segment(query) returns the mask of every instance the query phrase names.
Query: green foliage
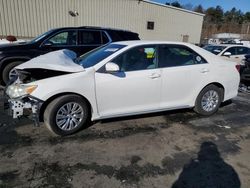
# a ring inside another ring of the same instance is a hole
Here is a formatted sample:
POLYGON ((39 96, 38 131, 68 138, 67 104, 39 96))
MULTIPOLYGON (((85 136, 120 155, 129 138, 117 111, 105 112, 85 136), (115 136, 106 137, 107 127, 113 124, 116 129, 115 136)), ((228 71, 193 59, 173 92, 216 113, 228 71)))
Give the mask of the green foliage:
POLYGON ((199 13, 204 13, 205 11, 203 7, 201 6, 203 5, 199 5, 197 6, 192 10, 199 13))
POLYGON ((224 13, 224 16, 225 22, 232 23, 237 23, 242 24, 244 20, 245 15, 240 11, 242 10, 237 10, 236 8, 232 8, 231 10, 224 13))
POLYGON ((164 4, 172 6, 179 8, 182 8, 182 5, 177 1, 175 1, 171 3, 167 2, 164 4))
POLYGON ((205 12, 206 16, 205 17, 205 21, 215 23, 221 23, 223 20, 223 14, 224 14, 223 10, 220 6, 216 6, 216 8, 212 7, 208 8, 205 12))
POLYGON ((174 1, 176 2, 171 3, 171 7, 172 6, 179 8, 182 8, 182 6, 178 1, 174 1))
POLYGON ((180 8, 185 8, 183 9, 191 10, 196 12, 205 14, 205 18, 204 21, 205 23, 216 24, 226 24, 224 23, 231 24, 242 24, 245 22, 250 22, 250 12, 246 12, 245 15, 241 10, 237 10, 235 7, 233 8, 229 11, 224 12, 224 11, 221 6, 211 7, 205 10, 202 6, 202 5, 195 6, 195 7, 191 4, 190 3, 183 5, 178 2, 179 1, 175 1, 171 3, 169 2, 167 2, 164 4, 180 8))
POLYGON ((250 22, 250 12, 246 12, 244 18, 245 23, 246 22, 250 22))

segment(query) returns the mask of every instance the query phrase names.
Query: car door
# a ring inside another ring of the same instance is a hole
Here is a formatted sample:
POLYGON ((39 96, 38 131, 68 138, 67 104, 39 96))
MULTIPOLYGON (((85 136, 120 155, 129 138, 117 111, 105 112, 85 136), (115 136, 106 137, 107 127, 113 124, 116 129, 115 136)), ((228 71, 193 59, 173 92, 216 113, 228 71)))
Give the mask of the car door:
POLYGON ((44 53, 48 53, 49 52, 63 49, 67 49, 77 52, 77 31, 75 30, 64 30, 55 34, 46 40, 42 43, 40 48, 44 53))
POLYGON ((162 80, 161 101, 160 108, 182 108, 190 106, 192 103, 193 99, 197 97, 197 90, 199 90, 205 82, 210 73, 209 64, 199 55, 189 48, 185 46, 181 45, 159 45, 159 58, 158 63, 161 70, 162 80))
POLYGON ((107 117, 133 114, 153 111, 159 109, 160 98, 161 78, 160 70, 155 67, 157 66, 156 59, 157 58, 156 53, 157 53, 155 44, 150 46, 143 46, 135 47, 124 52, 112 60, 112 62, 117 64, 120 68, 119 72, 112 74, 108 73, 104 71, 97 71, 95 75, 96 83, 96 94, 98 109, 99 113, 101 117, 107 117))

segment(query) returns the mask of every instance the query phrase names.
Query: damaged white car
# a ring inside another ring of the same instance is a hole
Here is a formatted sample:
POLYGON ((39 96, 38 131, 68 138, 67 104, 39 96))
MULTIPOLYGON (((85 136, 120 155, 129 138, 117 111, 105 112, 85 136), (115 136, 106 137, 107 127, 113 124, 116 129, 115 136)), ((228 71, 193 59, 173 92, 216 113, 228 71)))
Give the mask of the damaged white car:
POLYGON ((236 63, 225 61, 206 51, 196 46, 187 43, 147 41, 130 41, 128 42, 122 42, 112 43, 108 45, 94 50, 76 59, 74 52, 67 50, 56 51, 36 58, 17 67, 18 77, 12 84, 7 87, 6 92, 8 96, 14 118, 22 116, 26 110, 29 110, 35 122, 44 121, 45 125, 54 133, 60 135, 67 135, 73 133, 88 125, 88 120, 98 120, 108 118, 139 114, 183 108, 193 108, 198 113, 204 115, 210 115, 216 112, 222 102, 231 99, 237 95, 240 78, 237 68, 236 63))

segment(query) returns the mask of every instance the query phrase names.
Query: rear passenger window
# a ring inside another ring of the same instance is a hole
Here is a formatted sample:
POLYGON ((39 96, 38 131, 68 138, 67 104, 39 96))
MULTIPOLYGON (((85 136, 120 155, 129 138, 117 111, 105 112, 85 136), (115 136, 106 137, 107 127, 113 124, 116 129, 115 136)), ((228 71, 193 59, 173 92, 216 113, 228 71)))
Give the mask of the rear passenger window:
POLYGON ((112 31, 108 31, 109 34, 113 42, 118 41, 122 41, 123 40, 121 36, 117 34, 119 32, 112 31))
POLYGON ((116 41, 120 41, 135 40, 140 40, 139 37, 140 36, 136 33, 131 32, 127 31, 115 31, 109 30, 107 31, 109 35, 113 42, 116 41))
POLYGON ((101 32, 99 31, 93 31, 81 30, 79 33, 79 44, 82 45, 98 45, 102 44, 101 37, 101 32))
POLYGON ((159 66, 160 68, 167 67, 183 66, 190 65, 201 64, 208 63, 202 57, 190 49, 184 46, 168 45, 161 45, 159 48, 159 66))

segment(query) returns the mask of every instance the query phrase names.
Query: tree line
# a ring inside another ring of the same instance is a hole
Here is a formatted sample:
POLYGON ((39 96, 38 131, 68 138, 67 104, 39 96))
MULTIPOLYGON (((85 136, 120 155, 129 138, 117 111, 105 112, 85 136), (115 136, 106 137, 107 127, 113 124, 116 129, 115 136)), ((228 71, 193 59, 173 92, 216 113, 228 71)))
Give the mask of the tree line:
POLYGON ((193 11, 200 13, 205 14, 202 31, 202 38, 208 38, 217 33, 236 33, 243 34, 242 36, 250 39, 250 28, 249 30, 250 24, 250 12, 242 12, 239 8, 239 10, 234 7, 230 10, 226 11, 224 11, 222 7, 218 5, 218 6, 214 7, 210 7, 206 9, 201 5, 193 6, 191 3, 182 5, 177 1, 176 1, 171 3, 167 2, 166 1, 166 5, 168 5, 193 11))

